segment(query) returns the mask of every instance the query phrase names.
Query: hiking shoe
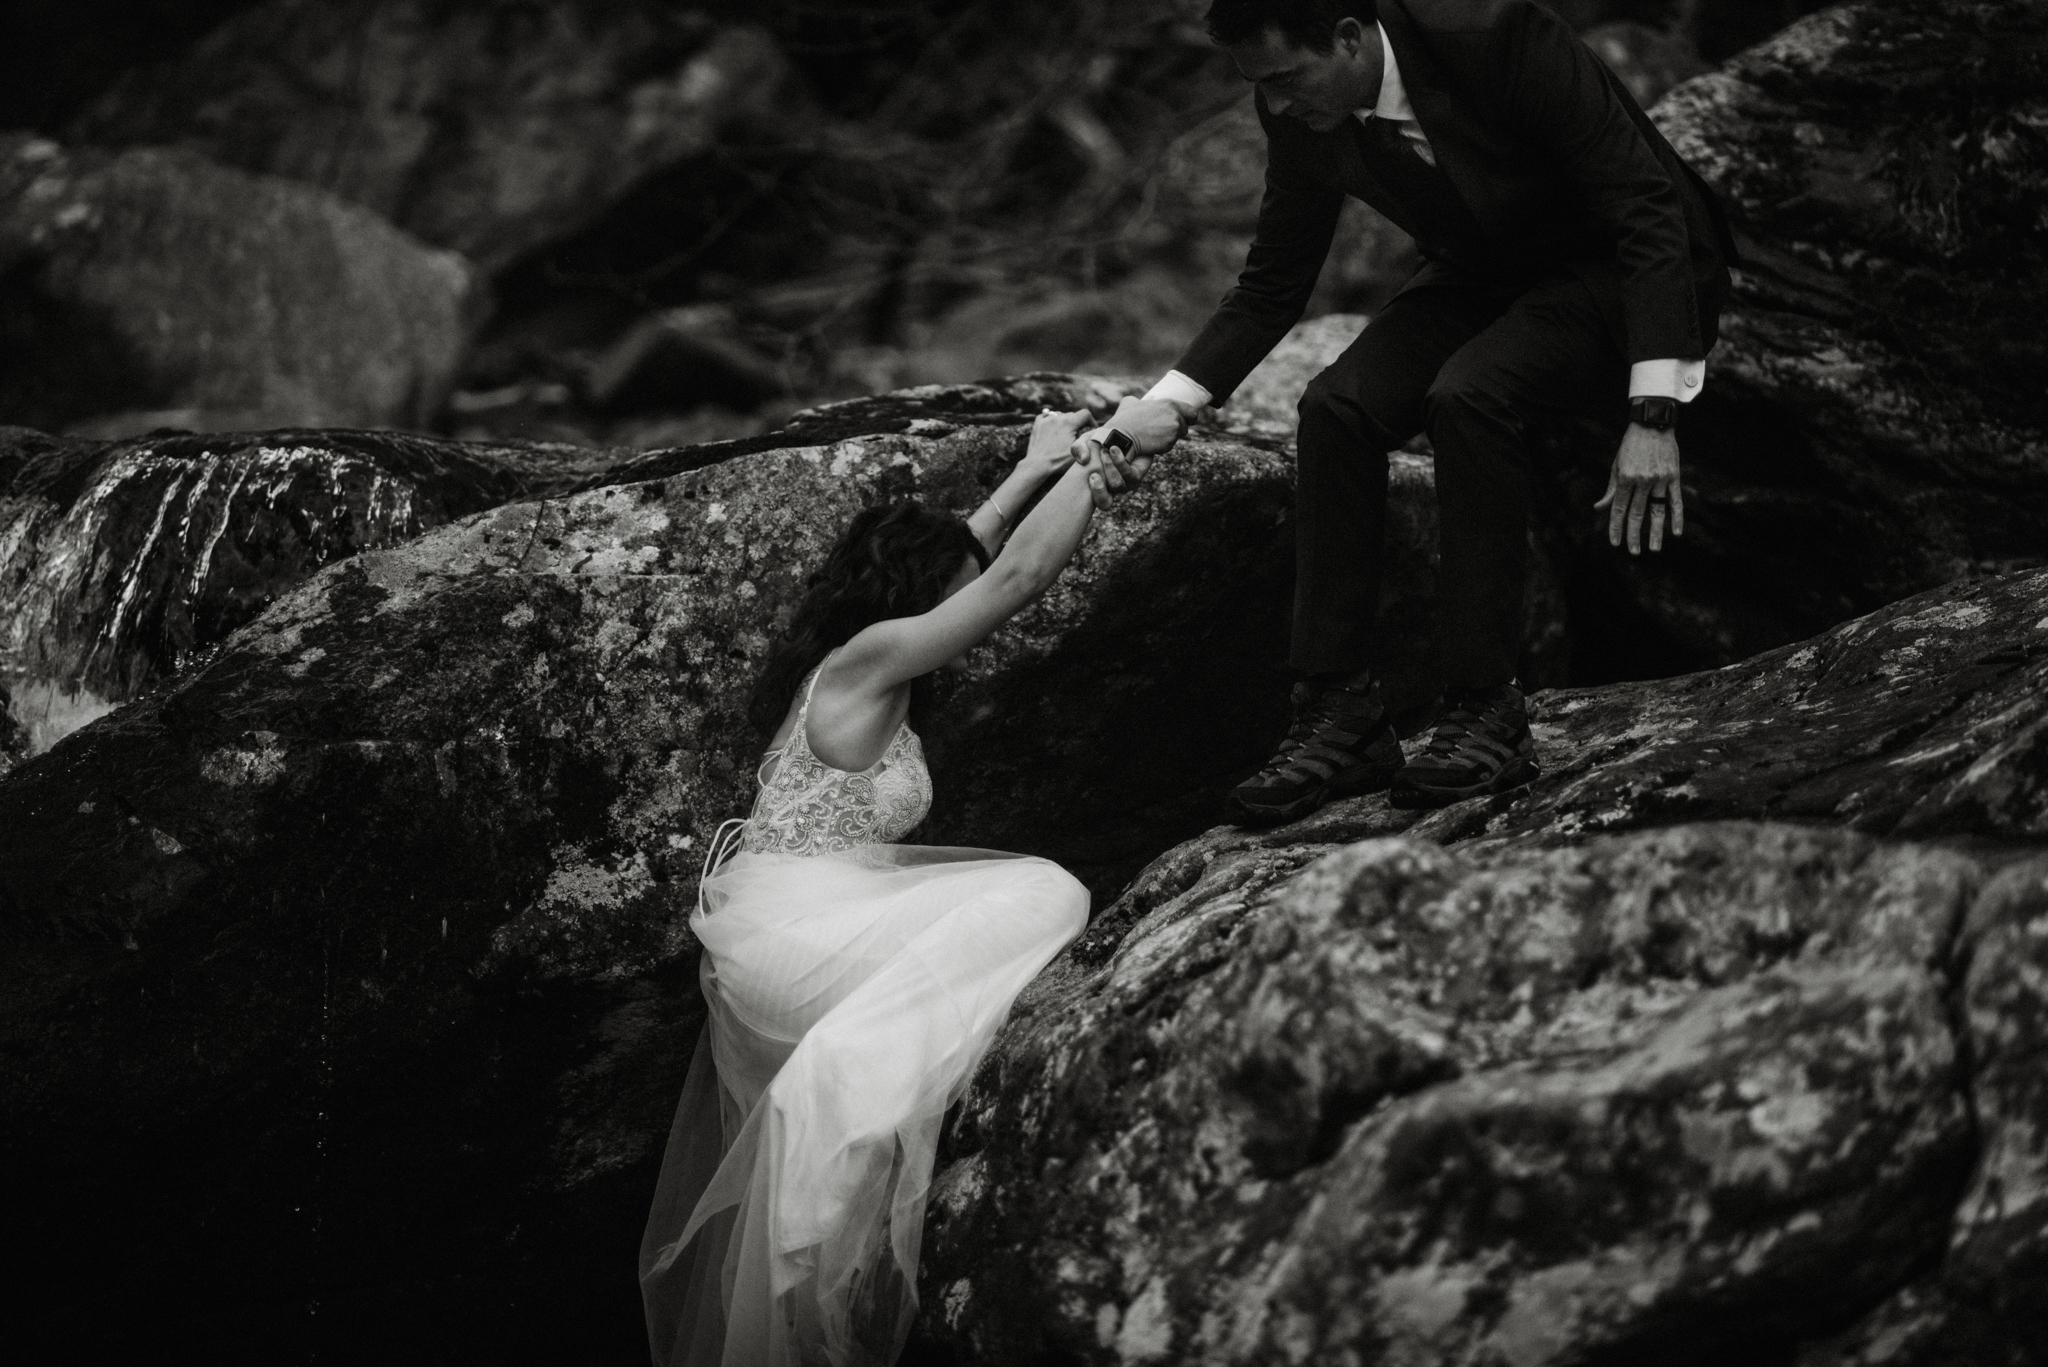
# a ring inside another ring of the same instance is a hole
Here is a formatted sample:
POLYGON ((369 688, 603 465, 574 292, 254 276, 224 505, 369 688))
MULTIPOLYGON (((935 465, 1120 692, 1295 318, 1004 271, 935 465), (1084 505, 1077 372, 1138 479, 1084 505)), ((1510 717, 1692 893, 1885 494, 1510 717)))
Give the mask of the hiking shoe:
POLYGON ((1521 691, 1511 684, 1492 689, 1463 692, 1447 698, 1449 707, 1436 725, 1423 753, 1401 770, 1389 798, 1390 806, 1406 809, 1440 807, 1472 797, 1503 792, 1527 784, 1538 776, 1534 747, 1521 691))
POLYGON ((1228 820, 1245 826, 1273 826, 1296 820, 1336 797, 1384 790, 1402 766, 1402 751, 1382 708, 1377 681, 1362 677, 1346 687, 1303 680, 1292 690, 1294 720, 1276 752, 1260 772, 1236 787, 1225 801, 1228 820))

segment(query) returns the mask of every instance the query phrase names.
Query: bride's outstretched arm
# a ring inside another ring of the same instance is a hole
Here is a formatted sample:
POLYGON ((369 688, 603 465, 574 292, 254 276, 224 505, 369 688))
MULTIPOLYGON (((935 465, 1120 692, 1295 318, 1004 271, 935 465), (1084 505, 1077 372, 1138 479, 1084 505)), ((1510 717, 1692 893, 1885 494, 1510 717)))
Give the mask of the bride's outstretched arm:
MULTIPOLYGON (((878 622, 854 636, 834 662, 834 673, 864 690, 878 693, 937 669, 975 645, 1047 589, 1076 550, 1095 509, 1088 482, 1101 476, 1080 465, 1069 465, 1055 485, 1024 520, 987 571, 925 615, 878 622)), ((1149 459, 1141 457, 1135 464, 1140 471, 1149 459)))
POLYGON ((1091 420, 1087 409, 1066 413, 1046 409, 1035 420, 1026 453, 1006 479, 967 520, 967 525, 992 558, 998 553, 1026 504, 1046 481, 1064 470, 1075 461, 1072 449, 1076 434, 1091 420))

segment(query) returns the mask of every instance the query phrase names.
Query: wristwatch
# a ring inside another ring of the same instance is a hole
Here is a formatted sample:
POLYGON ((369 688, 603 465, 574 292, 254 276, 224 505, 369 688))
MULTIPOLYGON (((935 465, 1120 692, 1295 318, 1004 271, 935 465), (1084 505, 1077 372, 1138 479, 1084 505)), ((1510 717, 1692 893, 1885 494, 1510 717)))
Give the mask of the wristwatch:
POLYGON ((1629 417, 1631 422, 1662 431, 1670 431, 1675 425, 1679 404, 1677 399, 1664 396, 1642 396, 1631 399, 1629 406, 1629 417))
POLYGON ((1130 435, 1118 428, 1110 427, 1101 441, 1106 450, 1115 452, 1120 459, 1130 459, 1136 444, 1130 435))

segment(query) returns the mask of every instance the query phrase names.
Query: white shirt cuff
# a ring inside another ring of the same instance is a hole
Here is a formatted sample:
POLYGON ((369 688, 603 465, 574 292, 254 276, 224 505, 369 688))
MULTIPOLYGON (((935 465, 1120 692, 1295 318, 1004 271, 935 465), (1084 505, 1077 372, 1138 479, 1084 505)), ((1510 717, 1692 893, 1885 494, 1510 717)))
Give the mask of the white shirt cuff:
POLYGON ((1147 400, 1162 399, 1199 408, 1209 405, 1212 396, 1208 390, 1179 371, 1168 371, 1143 397, 1147 400))
POLYGON ((1704 387, 1706 365, 1704 358, 1688 359, 1671 358, 1639 361, 1631 364, 1629 397, 1666 397, 1688 402, 1697 397, 1704 387))

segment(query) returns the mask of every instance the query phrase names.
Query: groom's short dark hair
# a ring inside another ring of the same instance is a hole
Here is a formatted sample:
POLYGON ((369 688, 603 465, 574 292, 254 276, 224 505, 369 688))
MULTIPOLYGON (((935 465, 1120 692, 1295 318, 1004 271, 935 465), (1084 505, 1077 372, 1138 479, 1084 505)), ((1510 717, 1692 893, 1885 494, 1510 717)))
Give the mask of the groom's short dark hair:
POLYGON ((1213 40, 1227 47, 1257 40, 1268 27, 1276 29, 1291 45, 1319 53, 1332 51, 1334 27, 1344 18, 1355 18, 1365 24, 1376 23, 1376 0, 1214 0, 1206 16, 1206 25, 1213 40))

